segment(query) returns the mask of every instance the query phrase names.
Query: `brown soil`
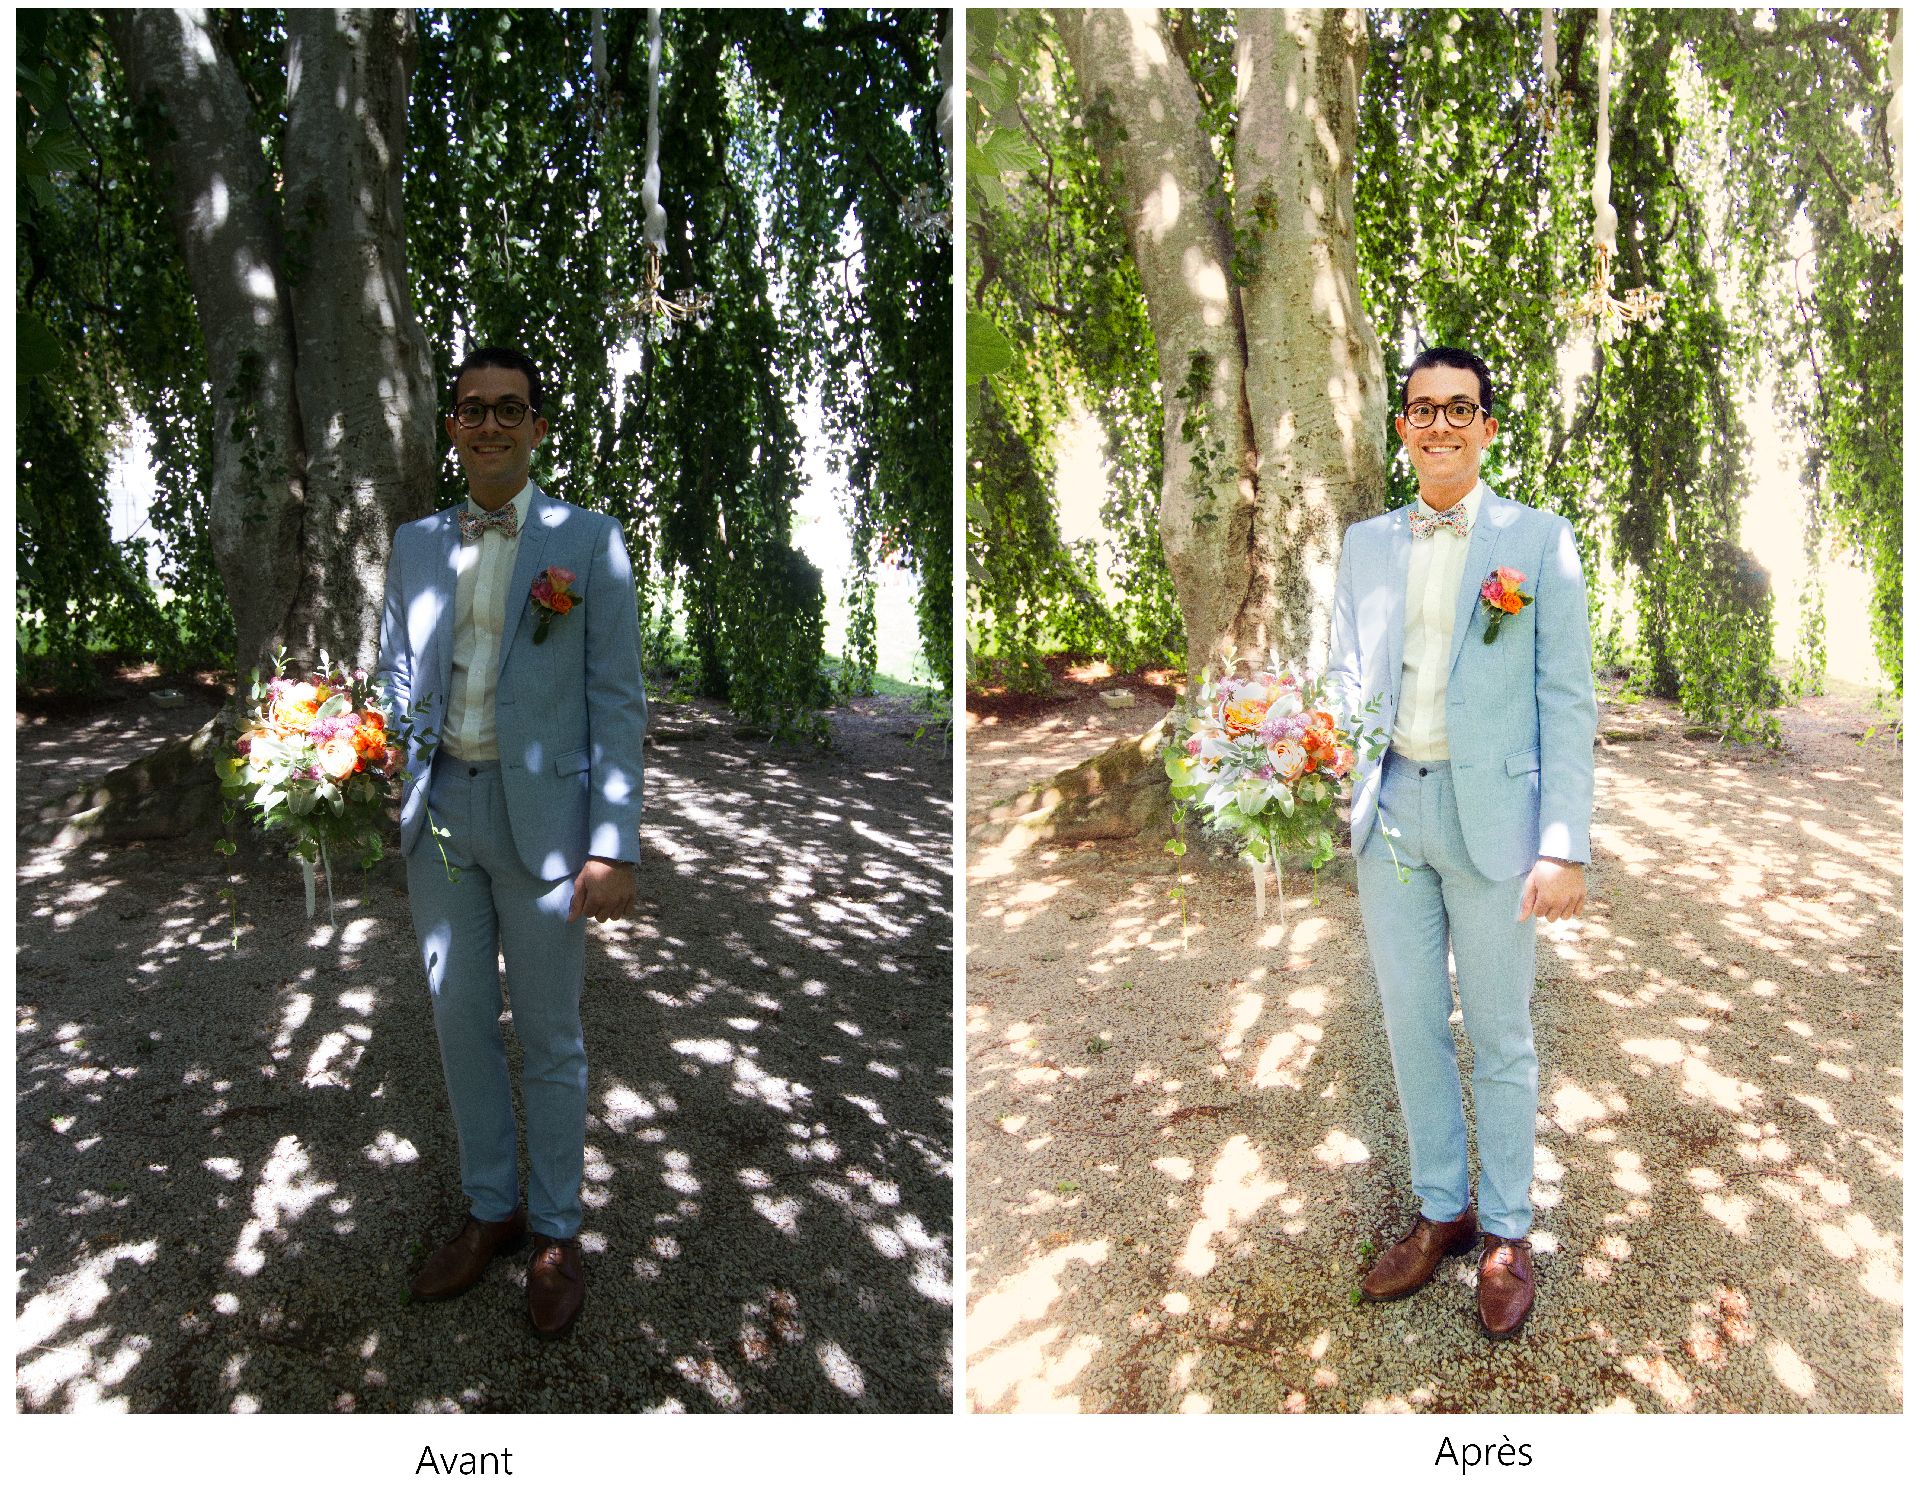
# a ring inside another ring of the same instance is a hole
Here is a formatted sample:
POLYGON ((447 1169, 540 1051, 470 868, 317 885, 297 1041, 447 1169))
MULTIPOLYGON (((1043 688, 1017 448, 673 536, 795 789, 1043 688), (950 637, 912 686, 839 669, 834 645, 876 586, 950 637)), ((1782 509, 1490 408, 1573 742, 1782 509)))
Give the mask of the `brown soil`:
POLYGON ((1542 1065, 1533 1234, 1541 1296, 1521 1340, 1494 1346, 1476 1328, 1469 1258, 1453 1260, 1421 1294, 1387 1306, 1352 1302, 1368 1254, 1395 1241, 1412 1218, 1404 1137, 1353 892, 1339 875, 1291 881, 1280 917, 1256 926, 1250 877, 1234 863, 1187 859, 1187 927, 1172 900, 1173 862, 1150 840, 1001 848, 993 807, 1157 719, 1160 701, 1112 713, 1086 692, 1037 712, 973 700, 968 725, 968 1402, 979 1411, 1897 1411, 1901 1406, 1901 772, 1899 742, 1860 698, 1812 699, 1783 713, 1785 751, 1743 748, 1694 735, 1660 702, 1603 708, 1588 908, 1580 921, 1543 928, 1534 1024, 1542 1065))
MULTIPOLYGON (((62 850, 22 840, 17 941, 17 1406, 23 1410, 229 1411, 945 1411, 952 1397, 951 746, 942 728, 895 698, 870 698, 834 712, 831 752, 769 749, 711 703, 655 704, 650 727, 639 907, 629 921, 590 929, 584 1013, 589 1063, 585 1313, 567 1342, 535 1343, 523 1320, 524 1250, 452 1304, 408 1303, 411 1270, 462 1217, 454 1136, 398 858, 340 877, 338 929, 305 917, 299 874, 286 856, 220 858, 210 837, 62 850), (238 933, 221 895, 237 894, 238 933)), ((65 792, 205 723, 221 694, 209 681, 175 704, 153 698, 162 681, 134 675, 105 703, 25 696, 15 716, 20 829, 65 792)))

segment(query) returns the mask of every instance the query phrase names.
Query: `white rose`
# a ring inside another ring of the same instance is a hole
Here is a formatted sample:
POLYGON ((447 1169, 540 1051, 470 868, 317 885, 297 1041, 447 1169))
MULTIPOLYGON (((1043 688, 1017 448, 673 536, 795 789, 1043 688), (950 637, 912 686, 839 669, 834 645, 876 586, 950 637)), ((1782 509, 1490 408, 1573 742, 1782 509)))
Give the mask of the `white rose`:
POLYGON ((1292 740, 1285 740, 1267 750, 1268 762, 1283 779, 1290 781, 1298 777, 1306 769, 1307 759, 1306 752, 1299 742, 1292 740))
POLYGON ((318 755, 321 770, 330 778, 339 780, 351 773, 358 759, 350 735, 342 734, 336 736, 320 747, 318 755))

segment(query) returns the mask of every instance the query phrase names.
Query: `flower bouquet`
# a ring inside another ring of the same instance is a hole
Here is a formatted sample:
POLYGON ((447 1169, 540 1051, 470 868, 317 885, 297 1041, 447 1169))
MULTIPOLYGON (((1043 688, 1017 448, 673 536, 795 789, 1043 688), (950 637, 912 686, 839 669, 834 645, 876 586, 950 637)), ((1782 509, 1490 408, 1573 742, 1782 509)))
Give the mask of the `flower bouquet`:
MULTIPOLYGON (((1242 671, 1243 661, 1231 661, 1219 680, 1207 669, 1192 707, 1180 716, 1174 742, 1163 751, 1163 762, 1172 784, 1176 822, 1184 820, 1187 805, 1197 801, 1209 830, 1232 839, 1256 875, 1256 896, 1264 914, 1264 868, 1285 848, 1301 856, 1314 873, 1333 857, 1338 820, 1335 792, 1352 777, 1362 749, 1377 755, 1385 734, 1360 735, 1357 720, 1341 725, 1332 712, 1323 679, 1272 658, 1266 668, 1242 671)), ((1186 848, 1177 836, 1168 848, 1180 856, 1186 848)))
MULTIPOLYGON (((309 918, 315 911, 315 863, 326 869, 330 923, 333 915, 331 850, 343 848, 358 852, 362 868, 371 869, 383 856, 382 835, 389 816, 387 786, 405 780, 406 732, 364 672, 331 662, 323 650, 319 672, 303 677, 289 676, 285 656, 275 658, 273 677, 263 682, 255 671, 250 689, 248 719, 229 756, 218 761, 228 822, 246 802, 263 830, 290 834, 303 871, 309 918)), ((223 839, 219 850, 231 855, 234 844, 223 839)))

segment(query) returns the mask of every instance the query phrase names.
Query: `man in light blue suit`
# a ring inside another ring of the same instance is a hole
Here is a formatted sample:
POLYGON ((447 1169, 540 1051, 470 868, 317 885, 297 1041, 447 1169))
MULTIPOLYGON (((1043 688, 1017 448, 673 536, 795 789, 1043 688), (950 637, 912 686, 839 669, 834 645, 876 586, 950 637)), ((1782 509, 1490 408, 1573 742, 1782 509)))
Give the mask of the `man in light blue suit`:
POLYGON ((409 893, 458 1139, 468 1220, 427 1262, 410 1285, 416 1300, 450 1299, 474 1285, 494 1256, 535 1236, 526 1296, 533 1330, 548 1339, 569 1332, 585 1299, 579 1245, 588 1073, 579 1011, 584 979, 585 921, 624 918, 634 902, 646 705, 641 674, 635 584, 621 529, 613 519, 549 498, 530 479, 531 454, 548 431, 537 368, 516 349, 480 348, 457 371, 447 431, 465 471, 471 500, 398 529, 391 554, 378 668, 392 699, 430 733, 434 745, 416 753, 400 819, 409 893), (502 958, 523 1060, 529 1188, 521 1204, 511 1086, 500 1027, 502 958))
POLYGON ((1421 1213, 1412 1230, 1373 1265, 1360 1290, 1369 1301, 1397 1300, 1422 1288, 1445 1256, 1480 1247, 1477 1305, 1482 1330, 1496 1340, 1516 1335, 1533 1306, 1534 1276, 1529 1240, 1538 1077, 1529 1010, 1535 979, 1535 920, 1574 917, 1584 904, 1597 718, 1585 587, 1574 537, 1565 518, 1499 498, 1479 478, 1482 455, 1496 433, 1491 377, 1483 361, 1462 349, 1432 348, 1417 356, 1404 384, 1398 429, 1420 483, 1418 502, 1349 528, 1340 562, 1327 676, 1337 699, 1391 743, 1355 784, 1351 822, 1363 922, 1376 975, 1421 1213), (1478 1219, 1470 1201, 1464 1105, 1450 1019, 1449 951, 1474 1059, 1472 1079, 1480 1159, 1478 1219))

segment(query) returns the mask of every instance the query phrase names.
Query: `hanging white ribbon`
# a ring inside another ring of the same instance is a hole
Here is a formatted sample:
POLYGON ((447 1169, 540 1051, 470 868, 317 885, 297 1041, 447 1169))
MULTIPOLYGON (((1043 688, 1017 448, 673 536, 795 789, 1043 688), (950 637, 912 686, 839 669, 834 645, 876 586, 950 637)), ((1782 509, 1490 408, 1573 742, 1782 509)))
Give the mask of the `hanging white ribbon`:
POLYGON ((660 185, 658 113, 659 78, 662 45, 661 40, 660 8, 649 8, 648 56, 649 65, 646 149, 642 193, 644 212, 644 239, 665 256, 667 220, 660 202, 660 185))
POLYGON ((1556 12, 1553 7, 1544 7, 1542 29, 1542 55, 1546 92, 1546 105, 1550 112, 1557 106, 1560 90, 1557 62, 1557 27, 1556 12))
POLYGON ((328 926, 333 929, 337 924, 331 863, 325 837, 319 837, 320 859, 316 860, 296 855, 303 877, 306 911, 309 921, 316 916, 316 870, 324 873, 328 899, 328 926))
POLYGON ((1592 195, 1595 218, 1593 243, 1611 256, 1617 248, 1617 215, 1610 201, 1611 180, 1610 163, 1610 127, 1609 114, 1612 50, 1611 7, 1603 6, 1598 9, 1597 47, 1598 81, 1598 105, 1595 162, 1592 195))
MULTIPOLYGON (((1266 882, 1268 862, 1252 865, 1256 905, 1256 924, 1266 925, 1266 882)), ((1269 856, 1272 864, 1277 905, 1276 922, 1283 921, 1285 912, 1284 895, 1284 870, 1276 852, 1271 852, 1269 856)))
POLYGON ((1904 11, 1895 11, 1895 28, 1890 54, 1890 68, 1892 91, 1887 113, 1887 123, 1893 159, 1893 180, 1897 185, 1903 182, 1903 43, 1904 11))

